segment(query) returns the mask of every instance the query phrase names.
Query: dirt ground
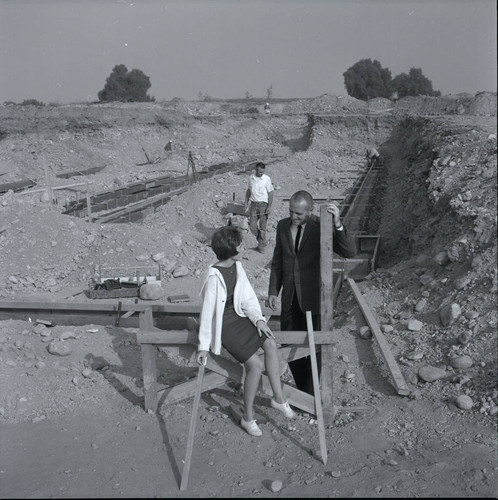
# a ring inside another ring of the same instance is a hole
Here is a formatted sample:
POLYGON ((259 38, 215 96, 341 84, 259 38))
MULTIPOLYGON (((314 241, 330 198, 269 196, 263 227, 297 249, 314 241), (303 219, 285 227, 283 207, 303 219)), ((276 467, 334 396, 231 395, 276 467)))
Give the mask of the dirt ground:
MULTIPOLYGON (((0 494, 1 498, 152 497, 496 497, 498 482, 496 419, 498 399, 497 369, 496 172, 496 93, 401 100, 396 108, 387 100, 373 100, 366 104, 346 96, 321 96, 314 99, 272 103, 272 115, 249 111, 255 104, 224 102, 185 102, 42 107, 0 106, 0 183, 34 178, 40 188, 89 181, 92 194, 170 173, 185 174, 188 151, 192 151, 199 168, 227 161, 263 158, 276 189, 274 209, 269 222, 270 248, 273 244, 277 220, 288 215, 286 198, 298 189, 307 189, 316 197, 338 197, 351 188, 364 163, 364 147, 374 144, 386 159, 366 222, 367 233, 381 235, 380 266, 357 284, 378 321, 412 393, 406 397, 398 396, 376 341, 359 335, 366 323, 346 282, 342 286, 335 314, 334 402, 342 408, 326 431, 328 460, 325 466, 318 457, 318 429, 315 417, 302 411, 290 422, 270 406, 267 396, 257 396, 256 412, 264 437, 254 438, 240 430, 229 409, 241 402, 240 387, 231 384, 202 394, 188 492, 179 491, 193 398, 159 408, 158 414, 145 413, 140 353, 136 341, 136 329, 97 325, 47 327, 35 321, 0 320, 0 494), (61 180, 56 174, 105 164, 100 173, 61 180), (137 167, 144 159, 142 146, 157 163, 137 167), (454 303, 458 312, 445 321, 443 312, 454 303), (334 115, 329 119, 310 120, 307 113, 334 115), (470 409, 461 408, 462 395, 471 400, 470 409), (173 140, 173 152, 163 151, 168 140, 173 140), (348 413, 347 407, 365 407, 348 413)), ((189 294, 192 304, 197 303, 201 275, 214 258, 208 244, 212 231, 226 222, 226 202, 244 199, 248 174, 230 173, 206 179, 135 224, 95 224, 62 214, 64 204, 77 196, 74 189, 56 190, 57 205, 49 205, 43 191, 30 194, 8 192, 0 197, 0 301, 47 301, 92 302, 82 293, 99 266, 161 265, 164 297, 150 303, 163 303, 170 294, 189 294)), ((254 252, 255 238, 244 228, 245 248, 243 264, 262 302, 266 298, 271 254, 254 252)), ((159 383, 166 388, 196 376, 197 367, 162 350, 158 353, 159 383)))

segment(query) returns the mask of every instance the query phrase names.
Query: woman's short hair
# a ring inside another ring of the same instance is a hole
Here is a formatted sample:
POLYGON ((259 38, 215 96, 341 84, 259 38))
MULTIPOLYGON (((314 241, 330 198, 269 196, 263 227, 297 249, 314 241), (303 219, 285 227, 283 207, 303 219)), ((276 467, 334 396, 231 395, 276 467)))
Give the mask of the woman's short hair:
POLYGON ((219 261, 225 260, 238 254, 237 247, 241 244, 243 239, 241 231, 237 228, 232 226, 223 226, 215 231, 212 237, 211 243, 211 247, 219 261))

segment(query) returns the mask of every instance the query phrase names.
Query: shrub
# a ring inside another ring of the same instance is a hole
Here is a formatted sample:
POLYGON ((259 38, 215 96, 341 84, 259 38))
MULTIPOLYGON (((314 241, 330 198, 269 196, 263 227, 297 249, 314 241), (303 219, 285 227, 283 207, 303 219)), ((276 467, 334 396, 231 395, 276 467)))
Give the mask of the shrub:
POLYGON ((125 102, 148 102, 155 100, 146 93, 151 85, 149 77, 144 74, 141 70, 135 69, 128 71, 125 65, 121 64, 114 67, 110 75, 106 80, 105 88, 98 93, 98 98, 100 102, 120 101, 125 102))

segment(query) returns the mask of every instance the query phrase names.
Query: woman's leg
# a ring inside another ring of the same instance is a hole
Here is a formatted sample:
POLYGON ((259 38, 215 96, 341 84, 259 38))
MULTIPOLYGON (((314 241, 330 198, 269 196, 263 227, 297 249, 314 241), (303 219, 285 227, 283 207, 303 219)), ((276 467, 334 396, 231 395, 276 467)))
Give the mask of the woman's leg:
POLYGON ((259 383, 263 369, 263 363, 259 357, 255 352, 244 364, 246 370, 244 384, 244 402, 245 408, 244 419, 246 422, 254 420, 253 405, 259 383))
POLYGON ((277 346, 275 340, 268 337, 262 346, 265 354, 265 364, 267 373, 273 393, 273 399, 278 403, 283 403, 286 401, 283 397, 280 375, 279 361, 277 351, 277 346))

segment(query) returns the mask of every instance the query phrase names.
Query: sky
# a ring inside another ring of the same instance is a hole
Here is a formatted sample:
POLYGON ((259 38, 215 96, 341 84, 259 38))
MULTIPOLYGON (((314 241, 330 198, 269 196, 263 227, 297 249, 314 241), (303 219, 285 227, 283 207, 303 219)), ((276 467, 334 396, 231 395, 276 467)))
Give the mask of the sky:
POLYGON ((390 70, 393 78, 400 73, 408 73, 411 67, 421 68, 423 73, 442 94, 471 93, 497 90, 497 10, 495 0, 0 0, 0 102, 33 99, 46 103, 94 102, 115 65, 124 64, 128 70, 139 69, 150 78, 151 86, 148 93, 158 101, 179 97, 188 100, 198 99, 199 93, 217 98, 265 97, 271 85, 274 98, 313 97, 325 94, 346 95, 343 73, 360 59, 371 58, 390 70))

